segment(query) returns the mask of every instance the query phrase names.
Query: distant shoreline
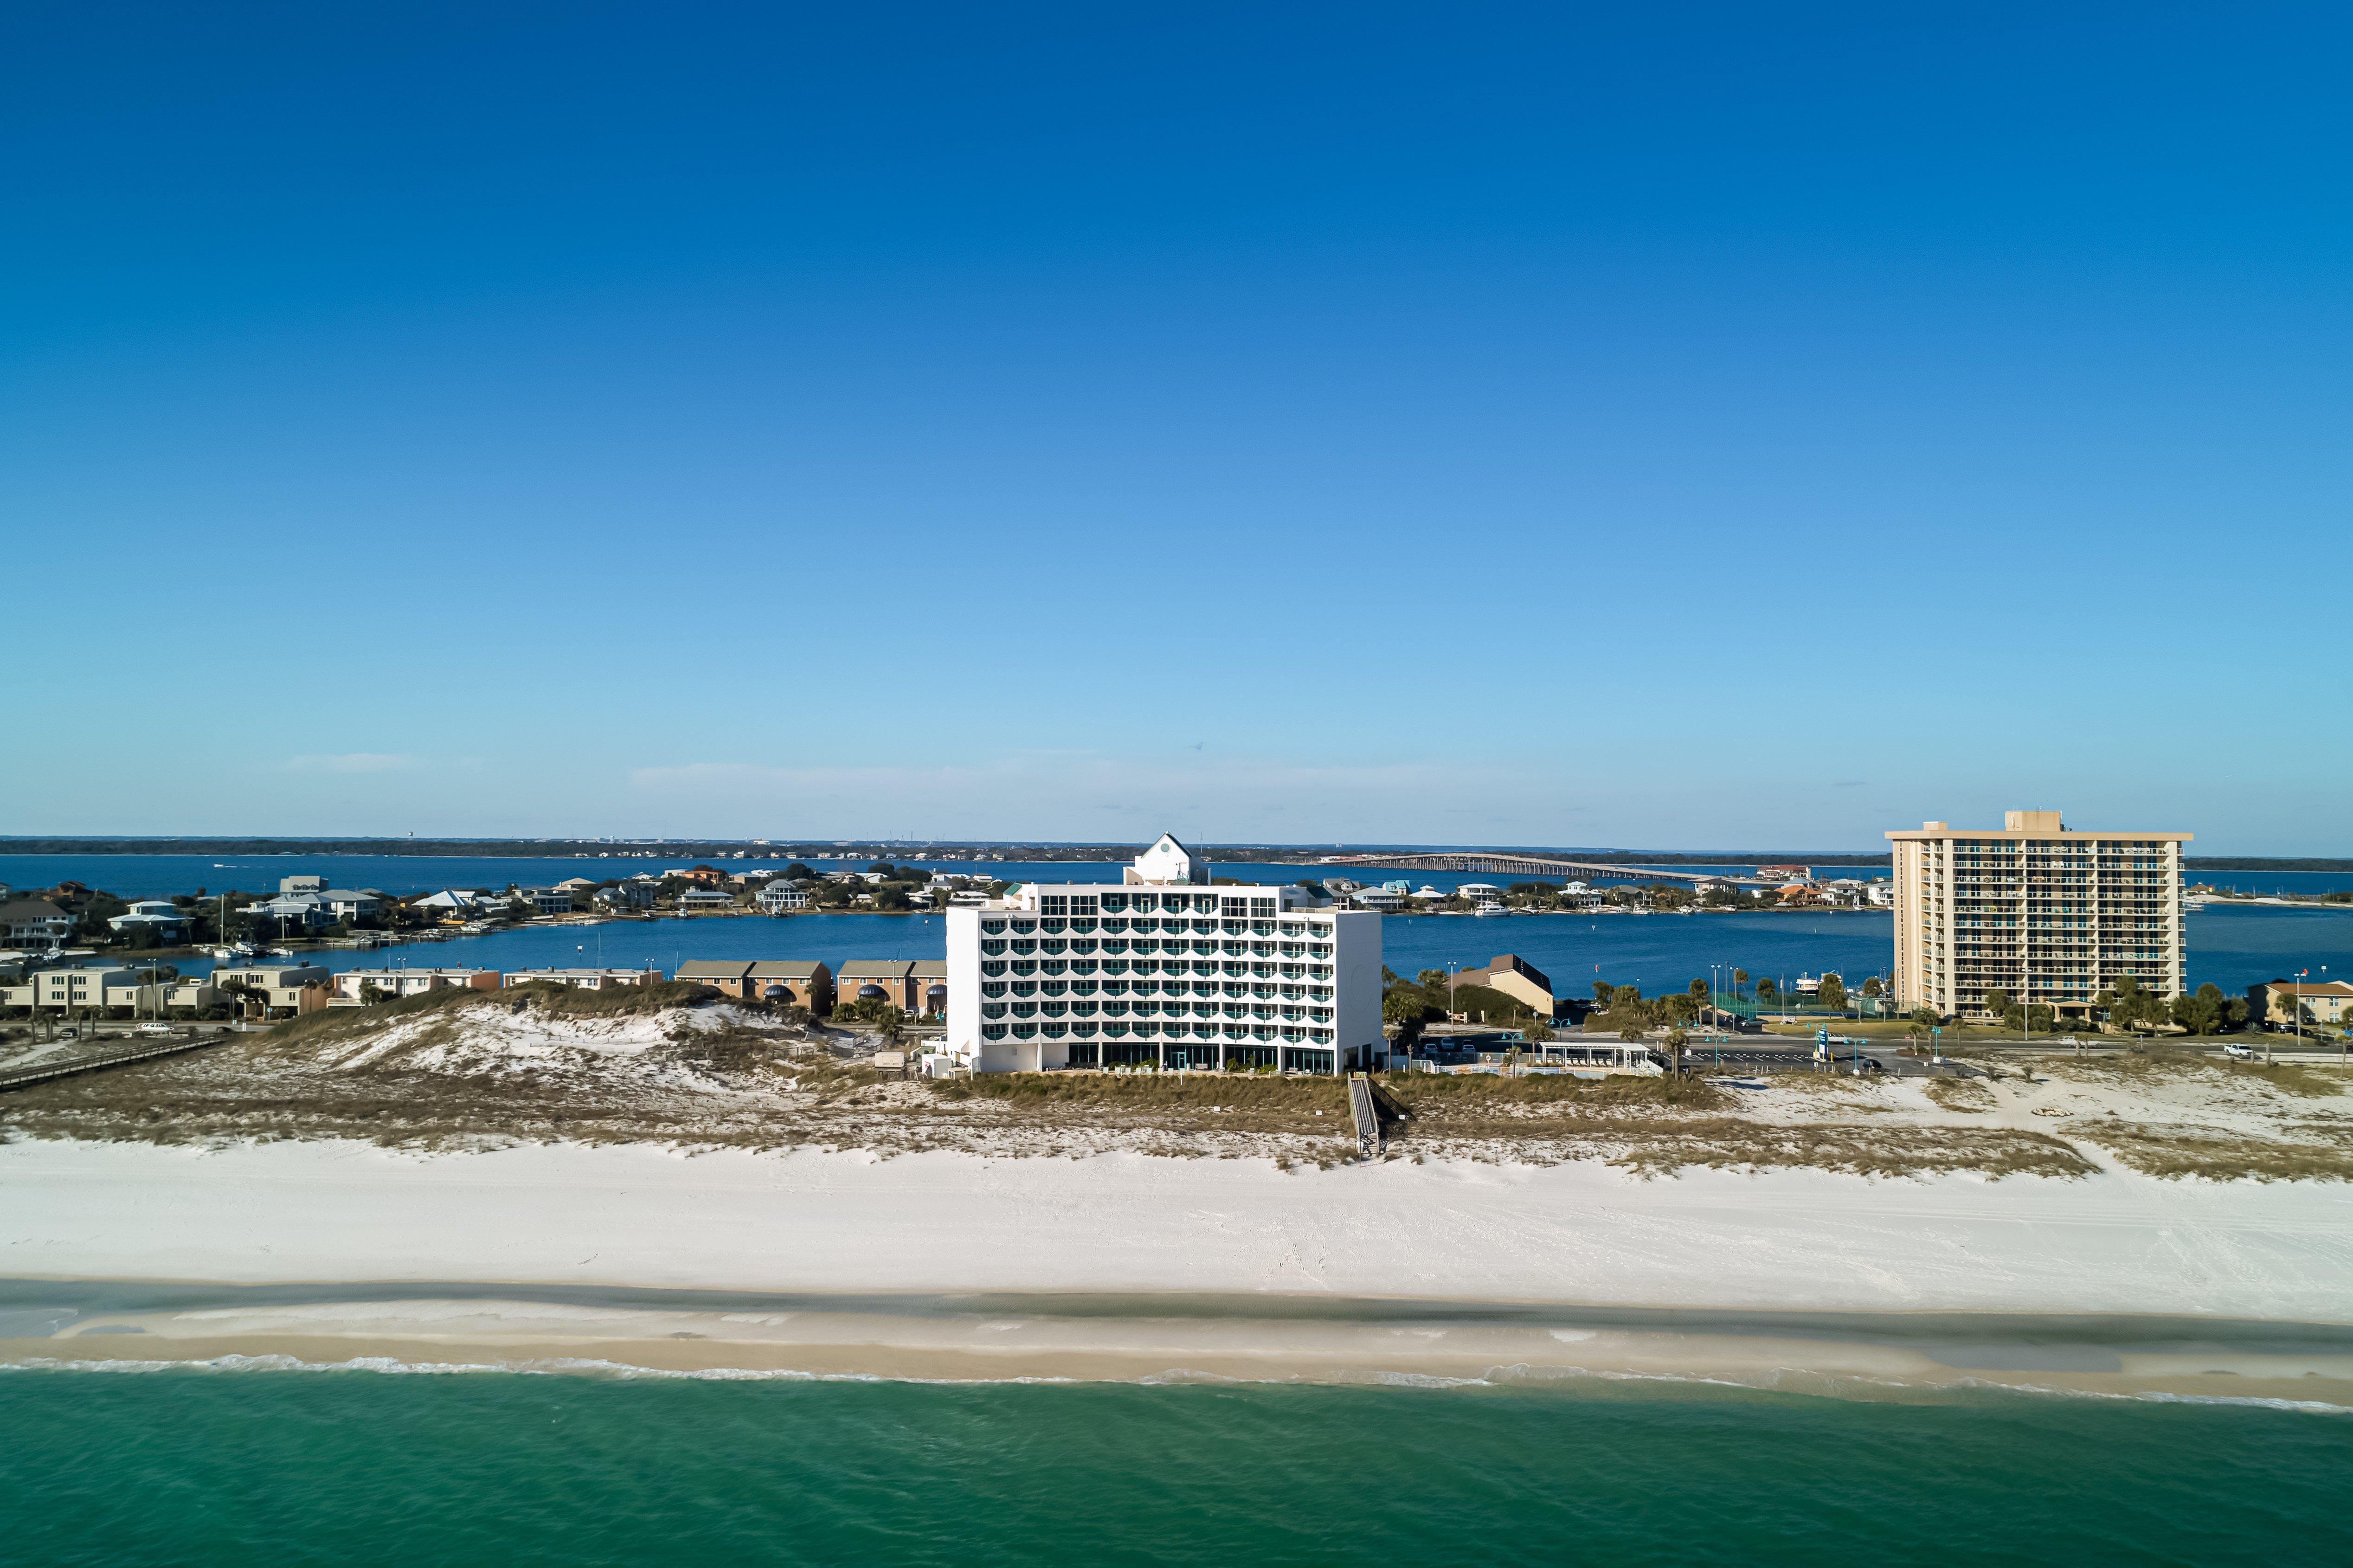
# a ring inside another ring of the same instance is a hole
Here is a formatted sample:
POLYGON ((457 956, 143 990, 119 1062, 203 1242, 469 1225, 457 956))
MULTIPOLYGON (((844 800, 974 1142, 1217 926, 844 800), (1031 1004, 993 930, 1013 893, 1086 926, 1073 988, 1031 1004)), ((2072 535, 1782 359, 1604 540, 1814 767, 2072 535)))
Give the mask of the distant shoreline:
MULTIPOLYGON (((343 856, 436 858, 587 859, 754 858, 765 861, 903 858, 914 861, 965 859, 984 852, 1008 861, 1096 861, 1130 853, 1133 844, 977 841, 921 845, 890 842, 761 843, 744 840, 467 840, 463 839, 24 837, 0 839, 0 856, 222 855, 289 858, 343 856)), ((1329 855, 1481 853, 1558 857, 1632 867, 1798 864, 1811 867, 1887 867, 1889 855, 1828 851, 1683 850, 1666 851, 1481 846, 1314 845, 1204 845, 1199 851, 1213 860, 1316 867, 1329 855)), ((2353 872, 2353 858, 2192 857, 2182 861, 2187 872, 2353 872)))

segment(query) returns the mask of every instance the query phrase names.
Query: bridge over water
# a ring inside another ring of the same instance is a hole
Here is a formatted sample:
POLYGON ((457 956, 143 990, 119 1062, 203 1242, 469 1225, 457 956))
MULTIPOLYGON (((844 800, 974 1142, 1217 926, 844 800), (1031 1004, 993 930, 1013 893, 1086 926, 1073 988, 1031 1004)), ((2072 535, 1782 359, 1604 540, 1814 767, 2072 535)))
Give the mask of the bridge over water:
POLYGON ((1772 885, 1753 875, 1744 876, 1711 871, 1678 871, 1607 863, 1595 863, 1495 852, 1461 851, 1387 855, 1374 854, 1324 858, 1319 864, 1336 867, 1476 873, 1529 878, 1558 877, 1589 881, 1601 879, 1634 881, 1724 882, 1757 887, 1772 885))

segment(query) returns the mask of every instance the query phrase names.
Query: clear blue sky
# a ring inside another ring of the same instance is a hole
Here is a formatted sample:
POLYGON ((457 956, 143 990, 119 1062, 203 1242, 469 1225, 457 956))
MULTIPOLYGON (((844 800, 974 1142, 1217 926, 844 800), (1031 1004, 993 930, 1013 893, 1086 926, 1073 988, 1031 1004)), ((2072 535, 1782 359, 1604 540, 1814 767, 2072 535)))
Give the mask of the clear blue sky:
POLYGON ((0 832, 857 835, 1861 847, 1889 827, 2058 805, 2075 826, 2191 829, 2204 852, 2353 853, 2352 195, 2343 6, 828 8, 398 5, 17 9, 0 49, 0 148, 10 186, 0 265, 0 563, 10 591, 0 832))

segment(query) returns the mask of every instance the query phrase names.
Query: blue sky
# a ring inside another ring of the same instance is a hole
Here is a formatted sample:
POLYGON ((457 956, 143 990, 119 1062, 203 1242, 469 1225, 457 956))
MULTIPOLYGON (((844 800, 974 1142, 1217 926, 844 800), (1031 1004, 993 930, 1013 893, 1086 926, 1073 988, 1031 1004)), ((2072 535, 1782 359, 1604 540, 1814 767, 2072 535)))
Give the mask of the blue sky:
POLYGON ((1828 847, 1877 844, 1883 828, 2055 805, 2077 826, 2191 829, 2207 852, 2353 853, 2353 567, 2347 13, 2336 6, 1406 8, 430 7, 19 11, 0 56, 0 144, 12 186, 0 266, 0 540, 19 721, 0 755, 0 831, 1137 837, 1828 847))

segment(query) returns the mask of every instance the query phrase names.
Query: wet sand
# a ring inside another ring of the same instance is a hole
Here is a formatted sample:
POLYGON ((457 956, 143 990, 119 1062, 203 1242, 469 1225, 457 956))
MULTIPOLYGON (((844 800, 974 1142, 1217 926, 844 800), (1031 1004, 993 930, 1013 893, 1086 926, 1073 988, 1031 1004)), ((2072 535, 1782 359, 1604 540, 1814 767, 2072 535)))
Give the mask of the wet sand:
POLYGON ((1012 1298, 820 1299, 638 1291, 609 1299, 591 1290, 547 1300, 519 1292, 371 1299, 366 1287, 224 1291, 200 1285, 136 1285, 0 1281, 0 1362, 19 1366, 277 1365, 318 1368, 1009 1381, 1017 1380, 1545 1384, 1563 1379, 1694 1380, 1846 1397, 1914 1399, 1987 1386, 2124 1396, 2250 1400, 2353 1408, 2353 1329, 2325 1325, 1973 1314, 1888 1315, 1654 1313, 1442 1302, 1012 1298))

